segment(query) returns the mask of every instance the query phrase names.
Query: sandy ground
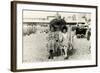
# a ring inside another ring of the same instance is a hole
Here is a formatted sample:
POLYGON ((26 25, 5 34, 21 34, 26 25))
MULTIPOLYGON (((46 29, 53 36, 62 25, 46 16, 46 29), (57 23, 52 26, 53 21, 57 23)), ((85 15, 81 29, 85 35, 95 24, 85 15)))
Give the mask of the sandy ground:
MULTIPOLYGON (((64 60, 64 57, 63 56, 55 57, 53 58, 55 59, 50 60, 52 59, 48 59, 49 54, 48 51, 47 47, 46 46, 47 42, 46 38, 48 35, 44 33, 39 33, 35 34, 32 34, 28 36, 29 35, 23 36, 23 63, 26 62, 40 62, 49 61, 53 61, 64 60)), ((90 45, 90 41, 88 41, 85 39, 78 39, 74 37, 73 45, 74 47, 74 51, 72 52, 75 52, 71 55, 70 55, 68 60, 84 60, 91 59, 91 54, 89 49, 90 45)))

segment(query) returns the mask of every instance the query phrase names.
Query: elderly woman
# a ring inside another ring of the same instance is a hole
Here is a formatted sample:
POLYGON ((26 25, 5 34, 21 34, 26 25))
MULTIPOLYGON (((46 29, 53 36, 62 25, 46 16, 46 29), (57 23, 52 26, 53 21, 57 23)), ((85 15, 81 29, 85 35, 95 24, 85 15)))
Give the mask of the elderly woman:
POLYGON ((53 59, 55 55, 56 56, 60 56, 61 54, 60 48, 60 44, 59 35, 60 37, 59 31, 55 31, 55 28, 54 27, 50 27, 50 30, 48 40, 48 45, 47 43, 48 47, 49 55, 48 59, 53 59))
POLYGON ((49 55, 48 59, 53 59, 54 55, 54 51, 55 39, 55 31, 54 27, 50 27, 50 31, 48 37, 48 42, 47 46, 49 54, 49 55))

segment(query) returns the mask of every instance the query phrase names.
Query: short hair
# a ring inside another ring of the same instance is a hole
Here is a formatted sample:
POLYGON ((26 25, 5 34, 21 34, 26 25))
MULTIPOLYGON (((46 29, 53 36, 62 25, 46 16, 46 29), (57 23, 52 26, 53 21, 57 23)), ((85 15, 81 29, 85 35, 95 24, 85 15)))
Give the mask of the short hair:
POLYGON ((65 29, 67 33, 68 30, 68 27, 67 26, 63 26, 61 30, 63 33, 64 28, 65 29))

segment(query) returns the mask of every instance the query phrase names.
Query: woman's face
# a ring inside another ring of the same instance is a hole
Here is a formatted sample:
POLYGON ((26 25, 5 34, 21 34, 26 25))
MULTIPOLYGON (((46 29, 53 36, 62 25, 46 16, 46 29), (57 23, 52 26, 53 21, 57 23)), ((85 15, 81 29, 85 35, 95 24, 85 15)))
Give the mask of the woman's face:
POLYGON ((51 32, 54 32, 54 28, 52 26, 51 28, 51 32))
POLYGON ((67 32, 66 29, 63 29, 63 33, 66 33, 67 32))

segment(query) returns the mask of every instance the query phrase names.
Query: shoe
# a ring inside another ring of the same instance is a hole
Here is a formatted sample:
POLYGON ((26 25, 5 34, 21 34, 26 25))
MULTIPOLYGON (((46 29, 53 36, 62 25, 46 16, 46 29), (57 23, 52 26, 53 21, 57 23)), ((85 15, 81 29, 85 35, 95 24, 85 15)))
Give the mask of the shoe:
POLYGON ((63 59, 68 59, 70 57, 66 57, 63 59))
POLYGON ((50 59, 50 56, 47 58, 50 59))
POLYGON ((53 59, 53 56, 49 56, 48 59, 53 59))

